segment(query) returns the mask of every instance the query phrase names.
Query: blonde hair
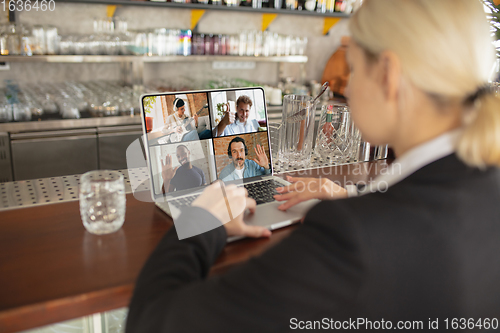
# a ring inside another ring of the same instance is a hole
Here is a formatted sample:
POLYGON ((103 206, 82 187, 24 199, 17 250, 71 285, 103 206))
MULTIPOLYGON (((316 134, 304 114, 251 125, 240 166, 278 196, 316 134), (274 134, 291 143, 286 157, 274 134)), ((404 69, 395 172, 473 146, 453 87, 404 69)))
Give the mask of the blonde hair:
POLYGON ((369 54, 376 55, 385 50, 390 50, 396 53, 400 59, 404 79, 409 81, 413 86, 439 101, 463 101, 464 110, 474 108, 475 117, 473 120, 464 124, 465 129, 457 148, 457 155, 466 163, 472 166, 500 165, 500 100, 491 93, 480 94, 472 103, 470 97, 487 84, 490 77, 495 59, 490 30, 483 7, 479 0, 365 0, 362 6, 352 17, 349 24, 353 40, 369 54))

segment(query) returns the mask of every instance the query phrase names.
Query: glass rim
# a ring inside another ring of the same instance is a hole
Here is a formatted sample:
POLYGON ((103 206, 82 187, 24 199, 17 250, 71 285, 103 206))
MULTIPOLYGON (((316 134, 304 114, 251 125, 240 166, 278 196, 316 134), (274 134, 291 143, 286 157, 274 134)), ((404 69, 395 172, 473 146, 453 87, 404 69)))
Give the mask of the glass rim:
POLYGON ((283 97, 284 100, 299 101, 303 102, 307 102, 309 101, 311 102, 315 99, 311 96, 307 95, 291 94, 288 94, 283 97))
POLYGON ((125 180, 123 174, 118 171, 114 170, 93 170, 83 173, 80 178, 80 182, 86 181, 89 182, 111 182, 121 181, 125 180))

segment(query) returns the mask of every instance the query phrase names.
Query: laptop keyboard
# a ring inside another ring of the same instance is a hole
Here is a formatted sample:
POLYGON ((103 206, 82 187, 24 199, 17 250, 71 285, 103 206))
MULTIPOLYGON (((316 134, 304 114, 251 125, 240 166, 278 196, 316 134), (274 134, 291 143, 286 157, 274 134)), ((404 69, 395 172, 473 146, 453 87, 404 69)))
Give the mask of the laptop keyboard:
POLYGON ((275 188, 285 186, 271 179, 264 181, 246 184, 243 186, 247 189, 249 197, 254 198, 252 199, 256 200, 257 205, 261 204, 275 201, 273 196, 278 193, 275 188))
MULTIPOLYGON (((275 201, 273 196, 278 193, 275 189, 284 185, 271 179, 268 180, 246 184, 243 186, 247 189, 249 197, 253 198, 256 201, 257 205, 275 201)), ((195 194, 197 195, 188 196, 177 199, 171 200, 168 203, 173 205, 178 208, 185 206, 189 206, 200 194, 195 194)))
POLYGON ((188 196, 173 200, 168 201, 168 203, 173 205, 178 208, 180 208, 184 206, 190 206, 191 204, 200 194, 195 194, 197 195, 188 196))

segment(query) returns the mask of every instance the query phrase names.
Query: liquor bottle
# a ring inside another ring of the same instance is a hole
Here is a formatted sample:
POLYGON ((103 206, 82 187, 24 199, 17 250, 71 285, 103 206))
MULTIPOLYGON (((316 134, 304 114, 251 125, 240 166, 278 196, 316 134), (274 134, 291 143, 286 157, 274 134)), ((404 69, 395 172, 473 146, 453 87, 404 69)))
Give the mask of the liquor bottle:
POLYGON ((332 139, 332 135, 334 132, 334 127, 332 123, 333 117, 333 105, 328 105, 326 116, 325 123, 322 128, 322 135, 324 135, 324 138, 328 144, 331 143, 332 139))
POLYGON ((336 160, 336 155, 339 153, 336 148, 334 144, 333 136, 335 135, 335 131, 334 127, 332 123, 333 119, 333 105, 327 105, 326 113, 323 109, 321 118, 316 139, 315 154, 322 158, 331 159, 336 160))
POLYGON ((336 4, 335 0, 326 0, 326 12, 331 12, 332 14, 335 10, 335 6, 336 4))
POLYGON ((326 5, 327 1, 325 0, 317 0, 317 2, 316 11, 322 13, 326 13, 326 5))
POLYGON ((336 0, 335 3, 335 11, 338 12, 344 12, 345 10, 346 1, 344 0, 336 0))

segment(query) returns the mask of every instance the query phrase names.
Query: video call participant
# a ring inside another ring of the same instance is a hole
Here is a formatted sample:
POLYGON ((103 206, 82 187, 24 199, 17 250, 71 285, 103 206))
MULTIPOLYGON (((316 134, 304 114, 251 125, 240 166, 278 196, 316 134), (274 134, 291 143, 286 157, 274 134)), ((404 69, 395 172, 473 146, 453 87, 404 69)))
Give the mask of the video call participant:
POLYGON ((192 118, 187 116, 185 113, 185 101, 179 98, 176 98, 173 103, 174 113, 167 117, 163 131, 166 134, 170 134, 175 132, 183 136, 181 140, 172 140, 175 141, 190 141, 198 139, 198 135, 196 129, 198 126, 198 115, 195 113, 192 118))
POLYGON ((230 135, 250 133, 258 131, 259 126, 258 121, 254 119, 250 120, 248 119, 253 102, 249 97, 245 95, 241 95, 237 100, 236 105, 236 118, 234 122, 231 122, 230 112, 228 111, 221 120, 215 130, 215 137, 226 136, 230 135))
POLYGON ((251 160, 245 159, 248 154, 248 149, 243 138, 239 137, 234 137, 229 144, 227 152, 229 157, 232 159, 232 163, 223 168, 220 174, 219 179, 226 181, 252 177, 261 175, 270 174, 269 161, 264 149, 259 145, 256 146, 255 151, 258 159, 251 160))
POLYGON ((180 165, 174 169, 172 167, 172 157, 167 153, 164 163, 161 159, 162 167, 162 176, 163 180, 162 193, 175 191, 183 190, 193 188, 204 185, 206 185, 206 179, 203 171, 199 168, 193 165, 190 160, 190 150, 183 144, 177 146, 176 151, 177 159, 180 165))

